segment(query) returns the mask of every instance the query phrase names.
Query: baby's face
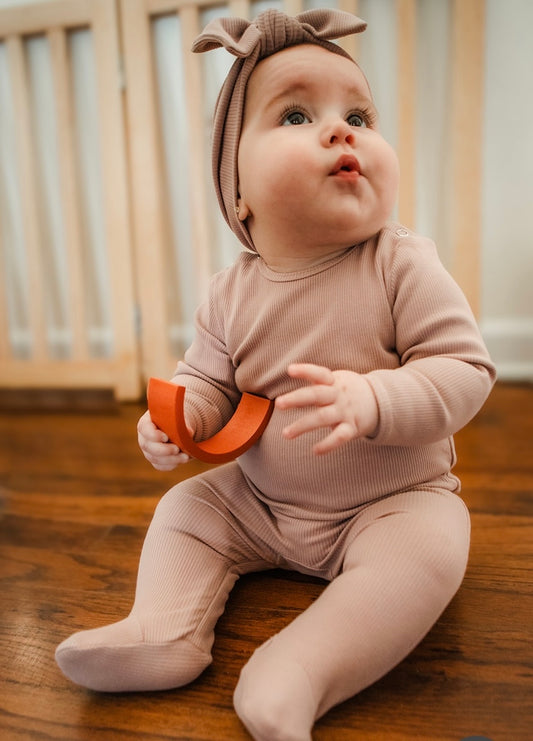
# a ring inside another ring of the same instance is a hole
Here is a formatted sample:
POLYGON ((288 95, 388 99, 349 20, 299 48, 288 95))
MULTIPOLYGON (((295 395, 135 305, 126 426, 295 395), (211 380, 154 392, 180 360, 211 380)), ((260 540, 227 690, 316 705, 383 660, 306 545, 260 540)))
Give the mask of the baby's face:
POLYGON ((352 61, 318 46, 308 44, 288 48, 260 62, 249 79, 238 158, 239 180, 239 218, 245 219, 258 252, 262 254, 271 249, 273 239, 280 250, 314 249, 317 258, 363 241, 380 230, 390 216, 397 194, 399 170, 396 154, 376 129, 376 113, 365 77, 352 61))

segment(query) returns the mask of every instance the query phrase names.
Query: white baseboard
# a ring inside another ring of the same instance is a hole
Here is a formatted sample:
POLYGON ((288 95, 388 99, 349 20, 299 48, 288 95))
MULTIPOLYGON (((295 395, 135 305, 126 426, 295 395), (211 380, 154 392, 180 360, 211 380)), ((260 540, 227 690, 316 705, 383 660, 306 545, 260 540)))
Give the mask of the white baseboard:
POLYGON ((493 361, 496 366, 499 380, 518 381, 533 381, 533 318, 507 318, 503 319, 489 319, 481 322, 481 331, 493 361))

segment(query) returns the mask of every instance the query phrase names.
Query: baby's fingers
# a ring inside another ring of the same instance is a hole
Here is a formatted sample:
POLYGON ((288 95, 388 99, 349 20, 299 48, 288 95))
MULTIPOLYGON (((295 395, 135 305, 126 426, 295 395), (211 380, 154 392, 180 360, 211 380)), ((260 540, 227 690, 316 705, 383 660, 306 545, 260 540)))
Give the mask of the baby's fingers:
POLYGON ((280 396, 276 399, 276 406, 280 409, 284 410, 293 408, 316 407, 326 406, 333 403, 336 397, 334 388, 331 386, 313 385, 300 388, 296 390, 280 396))
POLYGON ((305 380, 312 384, 319 384, 332 385, 334 382, 334 375, 332 371, 325 367, 307 363, 296 363, 288 365, 288 375, 294 378, 305 380))
POLYGON ((334 386, 334 375, 329 369, 311 364, 291 364, 288 368, 288 374, 292 377, 307 381, 310 385, 299 388, 294 391, 279 396, 276 401, 276 406, 280 409, 301 408, 309 406, 324 406, 333 403, 336 397, 336 392, 334 386))
POLYGON ((318 408, 304 415, 283 429, 282 435, 287 439, 293 439, 301 435, 314 430, 326 427, 334 427, 340 422, 338 413, 332 405, 318 408))
POLYGON ((139 444, 142 442, 153 442, 164 443, 168 442, 168 436, 152 422, 149 411, 146 411, 139 420, 137 425, 137 429, 139 444))
POLYGON ((322 440, 313 447, 313 453, 316 455, 324 455, 340 447, 357 436, 354 427, 346 423, 341 423, 334 428, 329 435, 322 440))
POLYGON ((156 470, 163 472, 168 472, 172 471, 177 467, 186 463, 191 459, 186 453, 180 453, 178 455, 165 458, 158 458, 151 460, 148 456, 147 459, 156 470))
POLYGON ((143 453, 146 459, 151 463, 153 467, 160 471, 171 471, 179 465, 187 462, 191 459, 185 452, 181 451, 179 447, 172 443, 149 443, 143 447, 143 453))
POLYGON ((158 458, 165 458, 179 454, 181 452, 179 447, 173 443, 169 442, 163 442, 145 441, 141 447, 146 457, 151 456, 149 457, 154 459, 158 458))

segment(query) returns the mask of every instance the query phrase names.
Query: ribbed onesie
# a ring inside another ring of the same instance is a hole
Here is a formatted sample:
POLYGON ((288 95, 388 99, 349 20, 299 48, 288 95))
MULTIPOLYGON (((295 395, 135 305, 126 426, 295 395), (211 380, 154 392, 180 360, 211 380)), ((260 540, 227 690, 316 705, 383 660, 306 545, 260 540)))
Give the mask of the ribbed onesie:
POLYGON ((168 492, 159 503, 143 549, 132 615, 118 624, 74 635, 58 648, 58 660, 66 674, 83 685, 102 690, 162 689, 190 682, 209 664, 215 623, 239 574, 278 566, 318 576, 331 582, 315 602, 283 630, 255 652, 243 670, 235 695, 235 707, 256 739, 275 739, 281 713, 284 739, 310 739, 314 720, 335 704, 367 687, 403 659, 431 628, 460 585, 466 567, 469 544, 469 515, 458 493, 461 485, 451 471, 456 459, 452 436, 478 412, 494 381, 494 369, 464 295, 440 263, 433 243, 392 222, 373 238, 320 265, 297 273, 275 273, 255 254, 243 252, 234 265, 213 277, 208 300, 198 309, 196 338, 177 369, 177 381, 187 387, 187 409, 199 439, 209 437, 230 418, 243 391, 276 398, 301 384, 286 374, 290 362, 309 363, 367 374, 379 406, 379 424, 375 437, 353 441, 324 456, 313 456, 311 445, 325 433, 312 433, 287 441, 280 432, 300 412, 275 409, 266 431, 255 446, 237 460, 182 482, 168 492))

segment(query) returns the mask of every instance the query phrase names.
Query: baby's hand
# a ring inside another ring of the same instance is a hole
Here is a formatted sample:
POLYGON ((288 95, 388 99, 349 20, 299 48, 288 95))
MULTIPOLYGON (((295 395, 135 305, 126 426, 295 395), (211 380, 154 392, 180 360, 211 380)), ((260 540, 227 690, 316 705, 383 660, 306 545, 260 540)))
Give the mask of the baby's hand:
POLYGON ((173 443, 169 441, 169 437, 152 422, 149 411, 146 411, 139 420, 137 427, 139 445, 145 457, 152 465, 156 469, 160 471, 170 471, 180 464, 188 462, 190 458, 186 453, 181 451, 179 447, 173 443))
POLYGON ((372 388, 364 376, 351 371, 332 371, 327 368, 310 364, 293 364, 288 367, 288 375, 308 381, 309 385, 283 395, 276 399, 277 409, 312 408, 309 412, 283 430, 284 438, 293 439, 304 433, 324 427, 331 429, 331 433, 313 447, 313 452, 317 455, 325 454, 339 447, 350 440, 372 435, 376 430, 379 420, 378 407, 372 388))

